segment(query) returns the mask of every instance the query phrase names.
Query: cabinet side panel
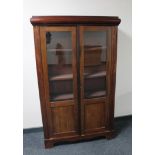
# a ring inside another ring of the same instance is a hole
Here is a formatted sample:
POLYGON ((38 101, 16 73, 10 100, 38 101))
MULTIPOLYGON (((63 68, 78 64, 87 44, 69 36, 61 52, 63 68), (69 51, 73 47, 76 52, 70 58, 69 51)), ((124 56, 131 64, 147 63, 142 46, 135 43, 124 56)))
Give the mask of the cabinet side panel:
POLYGON ((109 86, 109 91, 108 108, 108 122, 107 126, 108 130, 112 130, 114 126, 114 112, 115 96, 115 91, 116 75, 116 71, 117 55, 117 26, 115 26, 111 28, 111 47, 110 62, 109 66, 110 74, 110 78, 109 76, 110 81, 109 86))
POLYGON ((39 89, 40 101, 42 116, 43 127, 44 131, 44 135, 45 139, 49 138, 48 124, 47 113, 46 109, 47 109, 45 102, 45 97, 43 78, 43 69, 42 64, 41 49, 40 34, 40 28, 39 26, 35 26, 33 27, 34 33, 35 50, 36 63, 37 71, 38 83, 39 89))

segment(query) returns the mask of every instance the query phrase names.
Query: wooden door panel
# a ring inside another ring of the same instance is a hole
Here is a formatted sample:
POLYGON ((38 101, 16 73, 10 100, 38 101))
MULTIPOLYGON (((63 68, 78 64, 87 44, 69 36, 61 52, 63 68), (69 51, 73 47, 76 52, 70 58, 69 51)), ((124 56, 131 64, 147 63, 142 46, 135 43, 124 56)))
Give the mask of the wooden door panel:
POLYGON ((84 109, 84 119, 85 117, 84 121, 86 122, 84 122, 85 126, 85 131, 93 130, 96 129, 101 128, 105 126, 105 103, 94 103, 92 104, 85 104, 84 109))
POLYGON ((75 124, 76 122, 74 121, 75 119, 74 106, 70 105, 72 106, 58 107, 54 107, 51 109, 52 115, 53 119, 52 117, 53 123, 53 134, 57 134, 57 133, 61 134, 62 133, 66 133, 76 131, 75 124))

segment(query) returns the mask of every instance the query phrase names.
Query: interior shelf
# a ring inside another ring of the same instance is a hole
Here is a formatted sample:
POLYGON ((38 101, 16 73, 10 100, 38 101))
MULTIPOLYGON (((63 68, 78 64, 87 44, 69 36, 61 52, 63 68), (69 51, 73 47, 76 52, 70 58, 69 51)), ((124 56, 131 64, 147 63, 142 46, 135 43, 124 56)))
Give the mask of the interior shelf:
POLYGON ((92 68, 95 67, 93 68, 98 67, 105 67, 106 65, 106 61, 102 61, 98 64, 89 65, 85 64, 84 63, 84 67, 87 68, 92 68))
POLYGON ((87 73, 83 74, 85 75, 85 78, 96 78, 106 76, 106 71, 99 71, 101 72, 91 73, 87 73))
MULTIPOLYGON (((72 80, 73 78, 73 74, 62 74, 64 75, 59 75, 51 77, 50 80, 51 81, 67 80, 72 80)), ((96 78, 106 76, 106 71, 99 71, 101 72, 91 73, 84 73, 85 78, 96 78)))
POLYGON ((86 50, 93 51, 105 49, 108 47, 105 46, 84 46, 85 51, 86 50))
POLYGON ((50 100, 54 101, 63 100, 68 100, 73 98, 73 93, 69 93, 67 94, 62 94, 56 95, 52 95, 52 99, 50 100))
POLYGON ((92 92, 85 92, 85 97, 88 98, 98 97, 105 96, 106 95, 106 91, 92 91, 94 92, 90 91, 92 92))
POLYGON ((50 81, 54 81, 65 80, 69 80, 73 79, 73 74, 64 74, 60 75, 54 76, 50 78, 50 81))
POLYGON ((58 52, 56 51, 65 52, 71 52, 73 50, 71 49, 49 49, 46 51, 51 52, 58 52))

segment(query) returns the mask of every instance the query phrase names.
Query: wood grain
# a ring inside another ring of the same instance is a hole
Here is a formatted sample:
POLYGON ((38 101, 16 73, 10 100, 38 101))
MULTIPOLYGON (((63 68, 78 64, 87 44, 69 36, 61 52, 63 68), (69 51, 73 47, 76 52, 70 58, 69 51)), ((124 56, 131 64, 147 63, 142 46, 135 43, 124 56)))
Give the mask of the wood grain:
POLYGON ((70 105, 72 106, 60 107, 54 107, 52 108, 53 118, 53 122, 50 123, 53 123, 54 127, 54 129, 53 134, 57 133, 70 132, 77 130, 75 128, 75 122, 76 124, 74 110, 74 105, 70 105))
POLYGON ((85 109, 84 114, 85 112, 85 131, 91 129, 101 128, 105 126, 105 104, 103 103, 92 104, 94 103, 90 104, 86 104, 84 108, 85 109))

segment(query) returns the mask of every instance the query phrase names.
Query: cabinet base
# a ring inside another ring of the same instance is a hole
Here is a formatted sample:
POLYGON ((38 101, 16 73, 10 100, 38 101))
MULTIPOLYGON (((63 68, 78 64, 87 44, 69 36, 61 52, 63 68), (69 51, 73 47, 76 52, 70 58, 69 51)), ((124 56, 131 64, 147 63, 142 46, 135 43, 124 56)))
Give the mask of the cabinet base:
POLYGON ((45 139, 44 144, 45 144, 45 148, 51 148, 53 147, 55 143, 62 142, 76 142, 84 140, 88 140, 99 137, 105 137, 107 139, 111 139, 115 137, 116 135, 114 130, 109 130, 107 131, 98 133, 90 134, 77 135, 73 136, 60 137, 56 137, 48 139, 45 139))

